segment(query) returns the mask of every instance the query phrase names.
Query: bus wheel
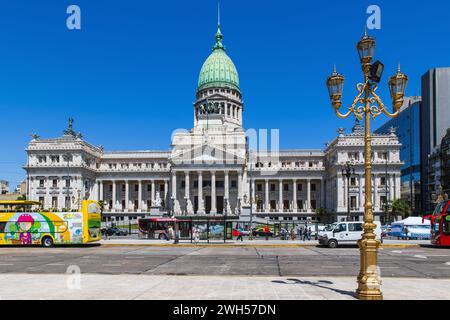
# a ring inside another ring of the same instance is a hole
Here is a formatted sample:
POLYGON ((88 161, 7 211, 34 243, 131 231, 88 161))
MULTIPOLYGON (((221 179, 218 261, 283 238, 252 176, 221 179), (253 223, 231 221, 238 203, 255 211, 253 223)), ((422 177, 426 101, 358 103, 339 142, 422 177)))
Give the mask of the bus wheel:
POLYGON ((165 240, 167 238, 165 234, 163 233, 162 232, 159 236, 160 241, 161 240, 165 240))
POLYGON ((48 236, 45 236, 42 240, 41 242, 43 247, 52 247, 54 243, 52 238, 48 236))
POLYGON ((331 248, 337 248, 338 244, 336 240, 330 240, 328 243, 328 247, 331 248))

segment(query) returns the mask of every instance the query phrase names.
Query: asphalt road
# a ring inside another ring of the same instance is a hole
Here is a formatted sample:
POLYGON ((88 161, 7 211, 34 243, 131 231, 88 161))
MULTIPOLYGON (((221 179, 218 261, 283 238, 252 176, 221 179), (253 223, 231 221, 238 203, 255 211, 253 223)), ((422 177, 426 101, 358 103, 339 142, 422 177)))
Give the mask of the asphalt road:
MULTIPOLYGON (((28 248, 18 247, 0 247, 0 273, 55 274, 66 273, 69 266, 78 266, 83 274, 136 274, 159 275, 198 275, 219 276, 224 275, 253 276, 353 276, 358 273, 359 263, 359 249, 354 247, 333 249, 312 246, 295 248, 265 247, 172 247, 106 246, 91 246, 87 247, 28 248)), ((450 278, 450 249, 420 247, 402 249, 386 248, 380 249, 379 262, 382 277, 446 278, 450 278)))

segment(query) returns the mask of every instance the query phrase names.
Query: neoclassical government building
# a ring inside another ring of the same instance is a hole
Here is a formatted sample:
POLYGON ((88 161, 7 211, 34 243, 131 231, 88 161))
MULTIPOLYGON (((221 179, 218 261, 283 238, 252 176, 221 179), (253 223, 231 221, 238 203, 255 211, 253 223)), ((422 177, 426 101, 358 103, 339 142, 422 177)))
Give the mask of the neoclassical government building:
MULTIPOLYGON (((254 130, 245 130, 243 124, 243 112, 252 112, 252 107, 244 108, 237 69, 227 54, 219 24, 212 51, 200 70, 195 102, 193 106, 194 121, 192 130, 174 133, 170 151, 129 151, 123 152, 107 151, 84 140, 82 135, 73 131, 73 119, 61 137, 45 139, 34 134, 26 149, 28 157, 26 166, 28 198, 42 203, 45 208, 63 209, 68 208, 76 209, 82 199, 100 200, 104 202, 106 212, 116 215, 144 214, 156 209, 178 216, 241 214, 243 206, 251 207, 255 217, 280 221, 339 221, 345 218, 349 206, 353 219, 362 219, 364 203, 363 127, 357 122, 350 132, 339 129, 336 138, 322 150, 264 150, 256 148, 260 135, 254 130), (343 175, 343 166, 350 161, 356 171, 348 178, 343 175)), ((399 141, 393 129, 390 134, 373 136, 373 193, 376 218, 382 218, 383 203, 400 197, 400 169, 402 165, 399 141)))

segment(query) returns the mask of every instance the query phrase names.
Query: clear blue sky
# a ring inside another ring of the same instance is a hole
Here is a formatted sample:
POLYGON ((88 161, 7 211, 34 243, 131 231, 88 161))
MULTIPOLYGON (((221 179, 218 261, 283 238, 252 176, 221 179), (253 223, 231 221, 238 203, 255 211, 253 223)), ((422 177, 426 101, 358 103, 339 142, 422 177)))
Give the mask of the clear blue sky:
MULTIPOLYGON (((1 110, 0 179, 10 180, 13 186, 26 176, 21 166, 26 162, 25 148, 33 131, 44 137, 60 137, 70 115, 75 119, 74 128, 83 133, 86 140, 96 145, 103 145, 107 150, 168 149, 172 130, 179 128, 191 128, 193 123, 192 107, 199 71, 213 44, 216 30, 216 0, 172 1, 124 0, 57 0, 2 1, 0 8, 0 106, 1 110), (82 12, 82 31, 69 31, 66 27, 66 8, 72 4, 80 5, 82 12)), ((378 4, 382 10, 382 30, 370 32, 378 41, 377 56, 386 66, 381 93, 388 100, 387 77, 394 73, 398 60, 410 78, 407 95, 420 95, 420 76, 430 68, 450 65, 450 25, 447 17, 450 7, 449 1, 384 1, 346 0, 337 1, 267 0, 222 0, 222 30, 229 55, 238 67, 245 103, 244 128, 279 128, 281 148, 323 148, 325 142, 333 139, 339 126, 350 128, 354 120, 343 121, 336 118, 329 104, 325 83, 334 63, 346 77, 345 100, 349 104, 355 94, 354 85, 361 77, 355 45, 362 34, 367 17, 366 8, 371 4, 378 4)), ((381 117, 375 127, 385 120, 381 117)))

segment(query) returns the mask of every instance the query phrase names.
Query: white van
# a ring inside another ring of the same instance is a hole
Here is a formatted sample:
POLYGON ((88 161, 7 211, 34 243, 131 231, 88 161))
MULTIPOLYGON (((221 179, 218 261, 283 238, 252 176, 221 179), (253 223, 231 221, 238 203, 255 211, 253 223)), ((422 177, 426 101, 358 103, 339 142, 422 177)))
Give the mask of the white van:
MULTIPOLYGON (((319 244, 333 248, 340 246, 338 245, 349 244, 354 245, 362 238, 363 230, 363 226, 364 222, 338 222, 340 223, 335 223, 329 226, 323 231, 319 232, 319 244)), ((378 221, 374 221, 376 227, 375 232, 377 240, 381 240, 381 223, 378 221)))

